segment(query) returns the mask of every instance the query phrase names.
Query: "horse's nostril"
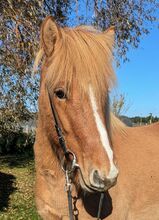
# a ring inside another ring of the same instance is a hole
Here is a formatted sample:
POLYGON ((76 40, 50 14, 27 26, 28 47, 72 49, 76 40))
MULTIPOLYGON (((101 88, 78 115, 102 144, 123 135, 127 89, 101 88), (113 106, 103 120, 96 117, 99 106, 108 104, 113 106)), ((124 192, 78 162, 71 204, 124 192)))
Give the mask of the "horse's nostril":
POLYGON ((93 174, 93 178, 94 182, 101 182, 102 180, 97 170, 95 170, 93 174))
POLYGON ((105 182, 103 177, 99 174, 98 170, 93 170, 91 173, 90 178, 90 182, 92 186, 99 188, 104 188, 105 184, 103 183, 105 182))
POLYGON ((90 182, 91 186, 96 188, 106 190, 115 185, 116 183, 117 177, 113 178, 108 178, 99 171, 97 170, 93 170, 90 174, 90 182))

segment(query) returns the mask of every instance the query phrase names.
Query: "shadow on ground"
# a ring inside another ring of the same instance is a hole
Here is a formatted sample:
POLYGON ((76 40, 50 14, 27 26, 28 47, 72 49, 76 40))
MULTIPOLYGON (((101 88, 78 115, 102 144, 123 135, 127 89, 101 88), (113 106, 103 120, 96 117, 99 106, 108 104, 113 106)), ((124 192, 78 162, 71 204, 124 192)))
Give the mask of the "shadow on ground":
POLYGON ((14 183, 16 179, 16 177, 14 175, 8 174, 1 172, 0 173, 0 211, 4 211, 3 210, 8 208, 9 204, 10 196, 16 189, 16 187, 14 187, 14 183))
POLYGON ((25 156, 23 155, 19 156, 21 155, 15 156, 16 155, 12 155, 8 156, 0 156, 0 167, 6 166, 10 168, 19 167, 19 168, 21 167, 25 167, 31 163, 35 162, 34 161, 34 160, 33 156, 25 156))

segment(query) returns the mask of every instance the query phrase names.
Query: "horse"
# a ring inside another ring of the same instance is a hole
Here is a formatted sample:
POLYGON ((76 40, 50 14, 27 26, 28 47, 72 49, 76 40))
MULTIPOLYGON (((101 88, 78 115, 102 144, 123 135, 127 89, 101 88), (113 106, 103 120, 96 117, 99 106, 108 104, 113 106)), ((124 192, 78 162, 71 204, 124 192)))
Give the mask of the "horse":
POLYGON ((80 26, 73 28, 61 27, 54 21, 53 17, 49 16, 42 22, 40 34, 40 48, 35 60, 35 68, 41 63, 41 74, 38 118, 34 148, 35 156, 36 179, 35 184, 35 197, 37 209, 40 216, 45 220, 69 220, 69 207, 72 207, 73 219, 80 220, 105 219, 108 220, 159 220, 159 215, 159 122, 148 126, 136 127, 128 127, 121 122, 118 118, 111 113, 109 101, 109 91, 116 82, 116 78, 112 66, 113 56, 114 38, 115 34, 114 27, 110 27, 106 31, 102 32, 88 26, 80 26), (69 206, 67 197, 70 195, 71 201, 69 206))

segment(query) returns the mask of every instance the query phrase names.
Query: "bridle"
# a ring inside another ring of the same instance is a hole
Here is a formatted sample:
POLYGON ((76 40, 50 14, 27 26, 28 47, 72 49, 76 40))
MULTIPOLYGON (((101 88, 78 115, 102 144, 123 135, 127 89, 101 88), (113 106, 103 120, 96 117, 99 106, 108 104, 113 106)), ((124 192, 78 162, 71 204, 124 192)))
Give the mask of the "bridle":
MULTIPOLYGON (((77 208, 73 209, 72 201, 76 199, 77 198, 72 197, 72 181, 74 172, 78 169, 84 184, 85 184, 87 188, 90 188, 86 183, 85 181, 79 165, 78 165, 76 156, 73 152, 68 149, 65 141, 61 127, 59 123, 59 121, 57 113, 55 109, 55 107, 50 94, 47 87, 46 88, 48 94, 50 105, 54 120, 54 126, 56 130, 57 135, 59 144, 63 152, 64 156, 62 160, 61 161, 61 167, 65 174, 65 190, 67 193, 68 202, 69 214, 69 220, 74 220, 74 217, 77 217, 79 213, 78 212, 77 208)), ((100 220, 101 213, 104 196, 104 192, 101 192, 101 194, 98 209, 97 220, 100 220)), ((93 190, 96 192, 97 192, 97 190, 93 190)))

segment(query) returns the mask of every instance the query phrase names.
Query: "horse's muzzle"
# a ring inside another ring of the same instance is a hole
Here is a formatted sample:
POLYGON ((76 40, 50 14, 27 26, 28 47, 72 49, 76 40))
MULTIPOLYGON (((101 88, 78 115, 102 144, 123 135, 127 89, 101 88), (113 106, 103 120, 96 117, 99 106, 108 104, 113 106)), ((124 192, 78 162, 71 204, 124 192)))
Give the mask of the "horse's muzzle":
POLYGON ((99 171, 97 170, 93 170, 90 174, 90 179, 89 177, 90 182, 90 186, 96 190, 99 191, 106 191, 110 188, 116 184, 117 180, 117 176, 113 178, 107 178, 101 175, 99 171))

